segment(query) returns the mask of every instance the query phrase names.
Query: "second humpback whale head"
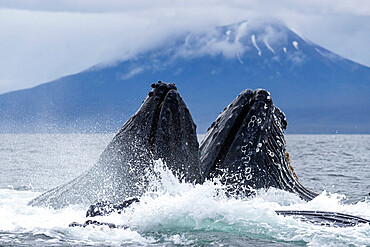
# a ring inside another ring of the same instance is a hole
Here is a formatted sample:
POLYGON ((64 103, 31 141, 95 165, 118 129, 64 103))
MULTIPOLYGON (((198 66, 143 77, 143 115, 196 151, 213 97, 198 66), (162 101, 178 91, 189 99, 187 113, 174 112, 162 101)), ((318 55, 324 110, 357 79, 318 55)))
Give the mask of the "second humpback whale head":
POLYGON ((301 185, 288 161, 283 134, 286 128, 287 124, 286 118, 283 112, 273 104, 270 93, 265 90, 260 89, 253 92, 252 90, 245 90, 228 106, 224 110, 208 130, 206 135, 201 143, 200 150, 201 170, 203 177, 208 178, 221 177, 221 181, 228 186, 231 186, 230 193, 248 195, 257 189, 273 187, 296 193, 303 199, 308 200, 314 198, 316 194, 306 189, 301 185))

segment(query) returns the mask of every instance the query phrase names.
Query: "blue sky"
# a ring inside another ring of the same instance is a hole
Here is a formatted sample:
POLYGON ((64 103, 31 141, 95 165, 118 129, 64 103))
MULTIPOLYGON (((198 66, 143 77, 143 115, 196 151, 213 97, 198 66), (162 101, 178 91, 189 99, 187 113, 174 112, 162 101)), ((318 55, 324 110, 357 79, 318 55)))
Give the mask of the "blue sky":
POLYGON ((256 0, 187 0, 168 0, 154 1, 132 0, 128 1, 118 0, 108 0, 102 1, 86 0, 0 0, 0 93, 34 86, 72 73, 76 73, 98 63, 110 63, 133 56, 138 52, 147 50, 161 43, 164 39, 186 31, 206 31, 217 25, 224 25, 246 20, 269 18, 277 18, 303 37, 356 62, 370 66, 370 0, 314 0, 304 1, 282 0, 278 1, 256 0))

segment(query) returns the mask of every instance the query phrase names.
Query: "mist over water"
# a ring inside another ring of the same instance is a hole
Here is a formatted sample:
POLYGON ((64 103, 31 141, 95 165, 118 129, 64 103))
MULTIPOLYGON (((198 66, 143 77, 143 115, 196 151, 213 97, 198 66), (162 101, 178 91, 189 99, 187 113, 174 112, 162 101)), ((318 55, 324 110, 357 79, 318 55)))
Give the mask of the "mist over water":
POLYGON ((105 226, 100 227, 72 228, 67 226, 74 221, 81 223, 85 222, 86 206, 75 205, 59 210, 26 206, 28 202, 42 192, 72 179, 92 166, 114 135, 91 135, 70 134, 66 135, 0 135, 0 245, 25 246, 60 246, 71 245, 80 246, 143 245, 158 246, 193 245, 198 246, 219 245, 250 246, 299 246, 303 245, 322 246, 347 246, 351 244, 365 246, 370 244, 370 225, 345 228, 323 227, 276 215, 274 210, 320 210, 342 212, 370 219, 370 203, 368 197, 370 190, 370 135, 286 135, 287 149, 290 154, 292 164, 302 184, 308 188, 321 192, 320 196, 309 202, 302 201, 298 196, 280 190, 259 191, 256 197, 241 199, 229 198, 224 195, 222 186, 216 183, 208 182, 202 185, 196 185, 181 183, 166 169, 160 161, 156 162, 156 178, 152 179, 150 191, 141 198, 141 202, 127 209, 122 215, 114 214, 95 219, 103 222, 107 222, 128 226, 128 229, 110 229, 105 226))

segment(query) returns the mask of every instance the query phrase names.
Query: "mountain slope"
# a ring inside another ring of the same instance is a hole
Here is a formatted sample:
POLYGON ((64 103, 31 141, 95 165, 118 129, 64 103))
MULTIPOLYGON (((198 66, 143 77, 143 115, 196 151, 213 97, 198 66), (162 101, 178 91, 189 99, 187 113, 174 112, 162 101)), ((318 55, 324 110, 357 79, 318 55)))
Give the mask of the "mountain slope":
POLYGON ((288 124, 288 133, 370 133, 370 111, 368 106, 370 102, 370 68, 345 59, 317 45, 303 39, 279 22, 244 22, 216 28, 205 33, 187 33, 164 42, 162 46, 142 54, 138 54, 135 58, 108 66, 96 66, 88 70, 28 89, 0 95, 0 132, 59 132, 84 131, 88 132, 117 131, 129 116, 135 112, 150 89, 150 84, 155 81, 175 82, 190 110, 198 127, 198 133, 203 133, 220 112, 238 93, 246 88, 264 88, 270 91, 275 104, 287 114, 288 124))

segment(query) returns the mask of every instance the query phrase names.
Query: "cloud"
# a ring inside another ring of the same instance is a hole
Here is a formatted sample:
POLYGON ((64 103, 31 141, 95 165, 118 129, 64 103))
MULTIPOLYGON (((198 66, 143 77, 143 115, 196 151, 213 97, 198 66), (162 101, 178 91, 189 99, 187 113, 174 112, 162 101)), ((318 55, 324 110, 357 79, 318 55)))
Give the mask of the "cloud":
MULTIPOLYGON (((68 74, 75 73, 100 63, 107 63, 128 58, 138 53, 160 45, 163 41, 189 31, 201 33, 211 29, 215 26, 224 25, 259 18, 277 18, 304 37, 339 54, 369 66, 370 62, 368 47, 370 40, 370 1, 364 0, 318 0, 302 1, 284 0, 278 1, 256 0, 216 0, 190 1, 176 0, 148 1, 132 0, 127 1, 115 0, 98 1, 94 0, 1 0, 0 5, 0 93, 12 90, 33 86, 68 74)), ((277 34, 270 34, 267 39, 270 45, 277 34)))
POLYGON ((254 12, 261 13, 265 12, 269 14, 276 12, 295 12, 305 14, 312 14, 316 15, 329 14, 348 14, 368 16, 370 11, 370 4, 368 0, 311 0, 307 1, 285 0, 276 1, 266 0, 205 0, 201 1, 191 0, 186 1, 180 0, 162 0, 158 1, 146 0, 107 0, 103 1, 99 0, 43 0, 2 0, 0 7, 7 8, 44 11, 94 13, 111 12, 122 12, 150 10, 163 8, 168 9, 179 9, 190 8, 194 10, 205 8, 211 8, 215 6, 219 6, 225 8, 243 9, 247 8, 254 12))

